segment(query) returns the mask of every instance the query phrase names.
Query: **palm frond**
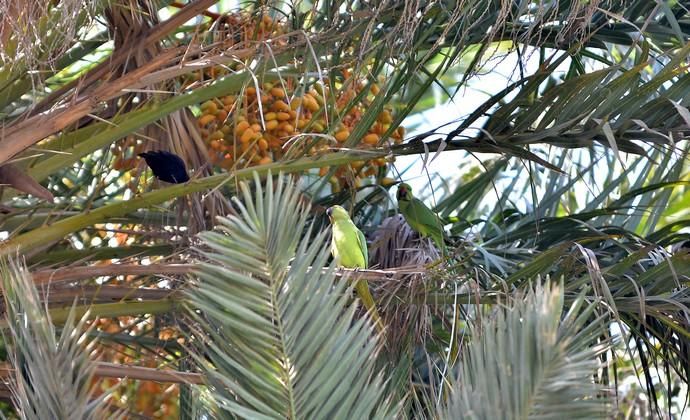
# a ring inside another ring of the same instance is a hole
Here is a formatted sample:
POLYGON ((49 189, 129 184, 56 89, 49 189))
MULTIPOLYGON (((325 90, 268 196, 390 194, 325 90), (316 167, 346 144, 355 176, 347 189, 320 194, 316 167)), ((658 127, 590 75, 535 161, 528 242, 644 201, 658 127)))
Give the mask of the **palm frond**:
POLYGON ((93 381, 95 365, 91 358, 93 343, 87 336, 90 330, 86 325, 87 314, 77 322, 75 312, 71 311, 61 331, 56 330, 49 315, 40 300, 30 274, 24 265, 10 258, 3 258, 0 262, 7 323, 9 328, 9 354, 15 369, 11 384, 15 403, 22 419, 73 418, 111 418, 107 411, 104 399, 108 394, 93 399, 93 381))
MULTIPOLYGON (((417 273, 377 280, 369 281, 380 303, 387 328, 387 342, 393 351, 408 351, 409 343, 422 343, 431 335, 433 315, 438 315, 434 310, 434 306, 422 304, 418 305, 409 303, 415 300, 424 301, 424 297, 434 288, 438 287, 440 280, 417 273)), ((380 225, 372 234, 370 263, 373 268, 384 269, 418 269, 439 260, 440 254, 430 239, 421 237, 407 224, 400 213, 383 220, 380 225)))
POLYGON ((299 239, 306 225, 308 209, 299 199, 299 191, 282 176, 275 181, 268 180, 264 190, 257 174, 254 187, 256 191, 253 198, 248 184, 241 184, 244 202, 236 201, 240 210, 238 215, 220 219, 218 231, 200 234, 204 244, 203 256, 208 261, 201 263, 197 286, 189 291, 189 300, 206 348, 195 356, 207 371, 211 390, 219 410, 242 417, 263 418, 388 418, 395 412, 386 397, 382 378, 374 369, 378 344, 368 320, 354 318, 356 305, 349 305, 346 282, 336 279, 333 265, 328 265, 329 253, 325 232, 299 239), (326 271, 311 268, 328 266, 326 271))
POLYGON ((593 381, 593 377, 601 366, 596 357, 609 349, 609 342, 598 340, 606 328, 606 316, 596 316, 596 303, 586 303, 584 294, 580 295, 564 316, 563 311, 563 286, 550 286, 546 284, 528 292, 524 299, 517 300, 507 308, 500 308, 493 319, 486 315, 482 321, 483 329, 469 346, 465 354, 448 404, 443 411, 442 418, 475 418, 479 419, 500 418, 514 419, 531 417, 548 418, 602 418, 607 412, 607 398, 601 393, 605 390, 593 381))

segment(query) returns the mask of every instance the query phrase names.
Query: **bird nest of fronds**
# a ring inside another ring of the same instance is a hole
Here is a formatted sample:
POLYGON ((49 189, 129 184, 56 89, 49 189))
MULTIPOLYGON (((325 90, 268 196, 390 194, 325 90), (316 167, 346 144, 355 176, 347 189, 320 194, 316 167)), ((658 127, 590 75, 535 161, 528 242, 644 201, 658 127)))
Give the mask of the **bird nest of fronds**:
POLYGON ((370 260, 372 269, 401 271, 399 275, 392 276, 379 280, 368 280, 381 310, 387 329, 387 341, 394 345, 417 344, 423 342, 431 335, 432 322, 434 315, 443 317, 443 313, 437 305, 428 305, 429 293, 442 287, 446 280, 447 274, 440 263, 441 255, 430 239, 421 237, 407 224, 400 214, 385 219, 373 234, 370 248, 371 252, 370 260))

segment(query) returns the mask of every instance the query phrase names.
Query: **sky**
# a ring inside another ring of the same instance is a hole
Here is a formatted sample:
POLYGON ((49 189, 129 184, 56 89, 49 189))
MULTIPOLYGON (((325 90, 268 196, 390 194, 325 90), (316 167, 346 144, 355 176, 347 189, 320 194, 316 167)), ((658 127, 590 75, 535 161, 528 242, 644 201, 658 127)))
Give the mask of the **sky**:
MULTIPOLYGON (((407 138, 436 128, 470 114, 492 96, 502 90, 519 76, 517 72, 518 58, 517 54, 511 53, 496 62, 492 62, 486 67, 495 66, 478 76, 474 76, 468 81, 467 86, 460 90, 454 100, 448 100, 439 87, 434 85, 434 93, 440 103, 435 107, 423 112, 410 115, 401 123, 405 127, 416 127, 406 135, 407 138)), ((423 157, 416 155, 400 156, 396 158, 395 166, 397 171, 403 174, 401 179, 411 185, 414 191, 422 191, 428 189, 430 179, 437 173, 442 174, 447 180, 449 172, 458 170, 461 163, 466 163, 475 159, 463 151, 445 151, 435 156, 429 157, 425 168, 423 157)), ((533 54, 532 58, 523 62, 525 73, 530 75, 539 67, 537 56, 533 54)), ((465 135, 474 135, 477 131, 475 126, 461 133, 465 135)), ((481 158, 490 159, 498 156, 493 154, 477 154, 481 158)), ((432 202, 434 197, 428 197, 432 202)), ((455 178, 461 174, 457 173, 455 178)), ((448 129, 452 129, 452 124, 448 129)))

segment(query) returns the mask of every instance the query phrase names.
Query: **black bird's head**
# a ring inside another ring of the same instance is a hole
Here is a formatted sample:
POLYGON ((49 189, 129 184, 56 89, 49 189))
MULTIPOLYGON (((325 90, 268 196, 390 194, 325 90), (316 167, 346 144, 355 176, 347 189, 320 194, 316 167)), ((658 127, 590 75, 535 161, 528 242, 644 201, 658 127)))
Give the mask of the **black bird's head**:
POLYGON ((183 183, 189 181, 189 178, 184 161, 178 156, 170 152, 164 151, 153 151, 149 152, 141 153, 137 156, 143 157, 155 176, 162 181, 170 183, 183 183))

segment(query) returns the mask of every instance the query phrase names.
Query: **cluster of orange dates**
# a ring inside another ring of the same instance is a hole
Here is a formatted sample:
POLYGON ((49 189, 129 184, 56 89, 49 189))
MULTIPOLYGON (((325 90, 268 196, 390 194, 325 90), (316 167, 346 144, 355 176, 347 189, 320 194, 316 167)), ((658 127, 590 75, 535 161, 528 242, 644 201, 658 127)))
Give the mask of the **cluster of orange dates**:
MULTIPOLYGON (((282 78, 276 81, 252 84, 238 93, 214 98, 201 104, 197 122, 213 165, 228 170, 266 164, 280 160, 288 153, 293 157, 326 153, 338 149, 350 138, 352 129, 360 122, 367 107, 379 90, 379 85, 351 75, 350 69, 344 68, 330 81, 326 78, 315 83, 307 91, 293 78, 282 78), (359 98, 353 105, 354 98, 359 98)), ((265 15, 258 19, 246 14, 231 14, 215 22, 214 41, 224 40, 226 45, 247 44, 269 39, 277 45, 287 40, 280 38, 286 32, 282 24, 265 15)), ((383 158, 355 162, 335 168, 320 168, 319 176, 330 175, 331 185, 336 192, 346 186, 359 186, 362 179, 374 176, 385 184, 389 161, 383 158)), ((403 127, 389 130, 394 118, 390 107, 379 114, 377 120, 357 142, 357 149, 366 149, 402 142, 405 133, 403 127)), ((130 139, 115 146, 114 153, 116 158, 112 168, 122 171, 130 170, 138 164, 137 154, 143 150, 141 144, 130 139)), ((243 66, 238 62, 230 65, 216 66, 196 71, 183 81, 184 86, 192 87, 195 83, 211 81, 243 66)))
MULTIPOLYGON (((333 118, 324 107, 329 94, 329 88, 323 88, 319 85, 298 97, 291 97, 295 90, 287 80, 282 83, 264 83, 259 91, 253 87, 246 88, 240 97, 231 95, 213 99, 202 104, 198 123, 208 148, 212 163, 227 170, 270 163, 278 160, 296 144, 304 145, 299 150, 309 155, 326 153, 342 145, 350 136, 351 129, 360 121, 364 105, 351 107, 334 128, 328 120, 333 118)), ((388 131, 393 120, 390 110, 384 110, 362 138, 357 148, 366 149, 379 146, 384 142, 401 143, 405 131, 401 128, 391 131, 390 140, 381 137, 388 131)), ((339 190, 346 182, 346 176, 352 176, 356 183, 361 178, 379 174, 378 168, 387 166, 387 159, 380 158, 367 161, 362 161, 335 168, 331 182, 339 190)), ((347 105, 347 101, 359 92, 354 91, 343 95, 334 102, 340 111, 347 105)), ((328 174, 330 168, 321 168, 320 176, 328 174)))
MULTIPOLYGON (((96 385, 95 396, 99 396, 106 392, 110 393, 113 404, 117 407, 133 410, 143 415, 154 418, 175 418, 179 416, 179 386, 175 384, 168 384, 143 380, 132 380, 116 378, 93 377, 93 384, 96 385)), ((160 359, 149 354, 143 355, 133 351, 133 347, 117 344, 118 345, 99 346, 99 360, 125 365, 134 365, 152 368, 159 368, 160 359)), ((137 322, 136 318, 124 316, 117 318, 100 318, 95 321, 95 327, 100 331, 106 334, 126 334, 134 332, 138 335, 144 335, 150 324, 137 322)), ((178 338, 180 334, 172 328, 167 327, 158 332, 158 339, 183 341, 178 338)))

